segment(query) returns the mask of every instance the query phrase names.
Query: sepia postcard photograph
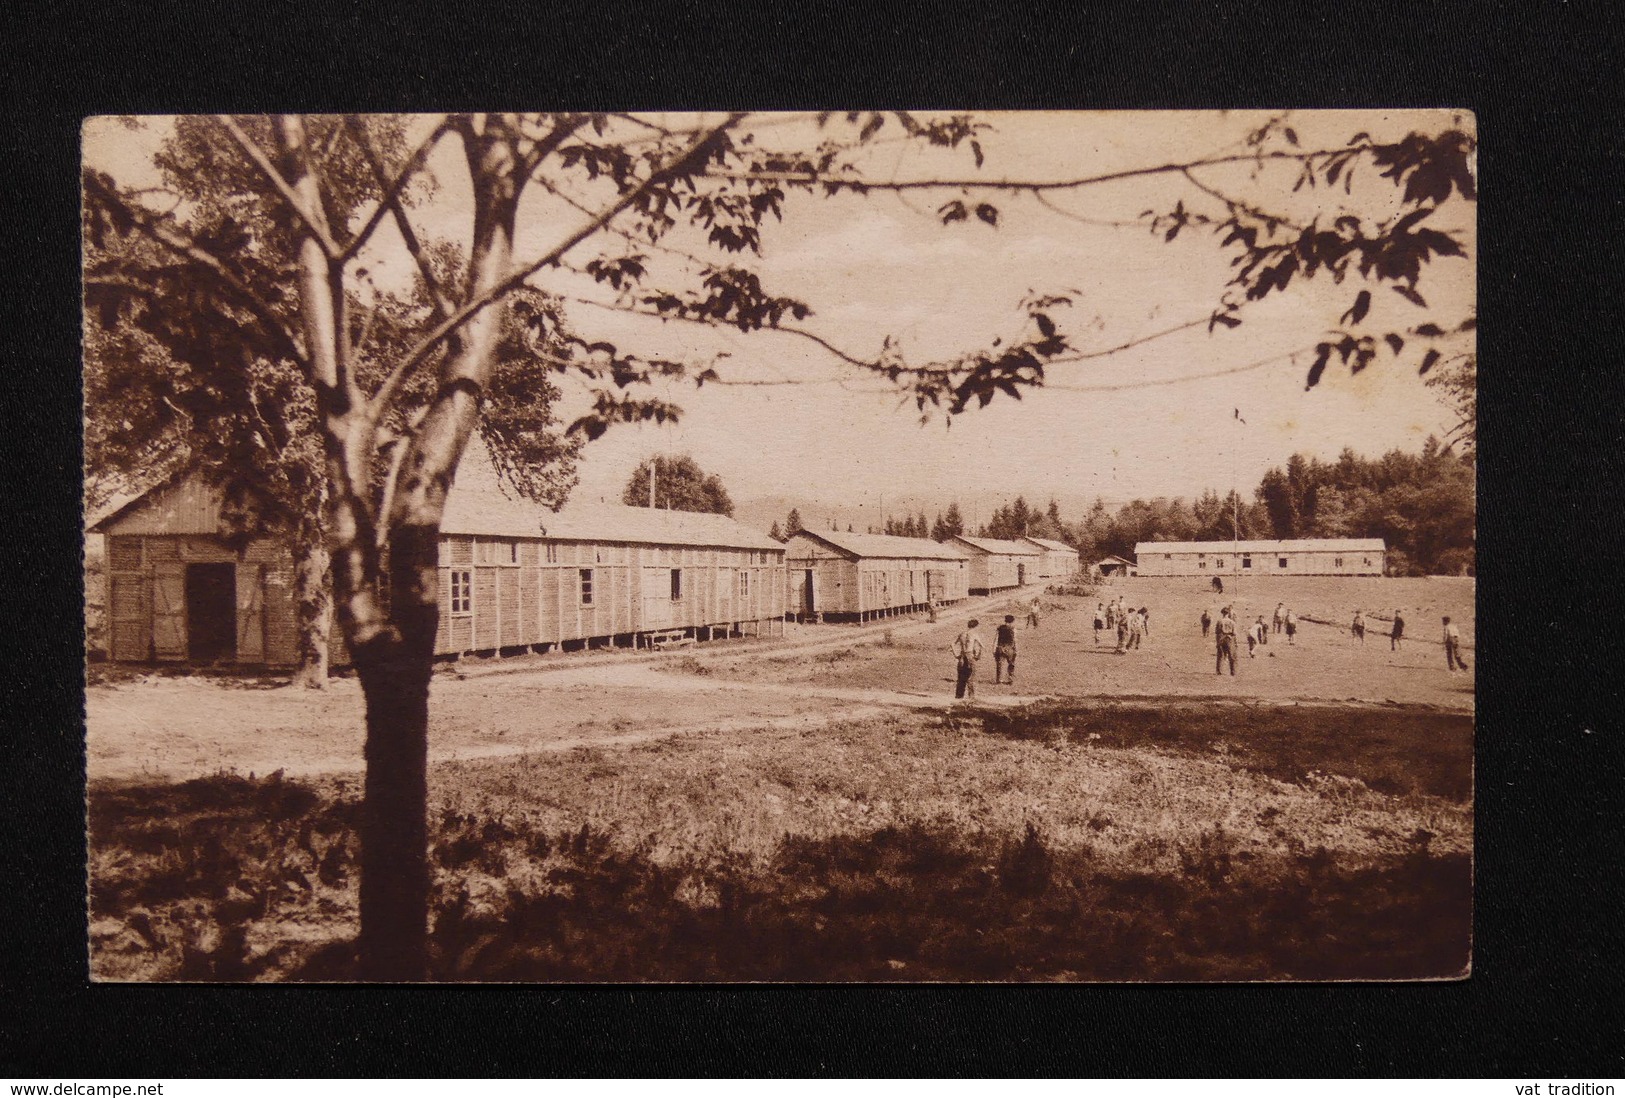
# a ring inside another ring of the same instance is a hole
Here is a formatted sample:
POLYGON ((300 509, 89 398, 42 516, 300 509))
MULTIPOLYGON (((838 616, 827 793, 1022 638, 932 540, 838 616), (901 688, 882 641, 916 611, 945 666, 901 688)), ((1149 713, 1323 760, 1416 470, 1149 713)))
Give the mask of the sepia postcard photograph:
POLYGON ((1478 133, 1468 110, 678 112, 91 116, 81 129, 87 971, 104 983, 948 984, 1454 981, 1473 970, 1478 133))

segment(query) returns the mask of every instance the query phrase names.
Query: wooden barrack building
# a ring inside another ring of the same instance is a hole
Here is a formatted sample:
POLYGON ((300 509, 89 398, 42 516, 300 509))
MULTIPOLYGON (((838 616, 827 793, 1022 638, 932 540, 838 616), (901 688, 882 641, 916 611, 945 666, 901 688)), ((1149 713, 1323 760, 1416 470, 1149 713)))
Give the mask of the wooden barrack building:
POLYGON ((1081 564, 1080 553, 1070 546, 1055 540, 1024 535, 1019 541, 1034 545, 1041 551, 1038 566, 1039 579, 1044 581, 1063 580, 1068 579, 1080 570, 1081 564))
POLYGON ((970 558, 968 587, 971 594, 984 594, 1038 582, 1042 550, 1028 541, 1015 541, 956 535, 950 543, 966 550, 970 558))
MULTIPOLYGON (((606 505, 569 508, 557 515, 541 505, 489 491, 465 490, 458 484, 448 497, 439 546, 440 607, 436 655, 679 641, 783 629, 786 592, 783 545, 724 516, 606 505)), ((196 476, 157 486, 95 524, 90 532, 106 534, 108 653, 111 660, 288 666, 298 659, 291 554, 284 543, 265 537, 233 549, 221 521, 221 495, 196 476)), ((337 666, 348 661, 335 629, 330 660, 337 666)))
POLYGON ((1138 576, 1290 575, 1384 575, 1385 543, 1381 538, 1329 538, 1321 539, 1261 540, 1190 542, 1141 542, 1136 545, 1136 561, 1138 576))
POLYGON ((792 535, 784 545, 790 613, 802 621, 849 619, 859 621, 927 609, 932 602, 942 606, 968 597, 969 555, 954 546, 920 538, 832 532, 826 534, 804 530, 792 535))

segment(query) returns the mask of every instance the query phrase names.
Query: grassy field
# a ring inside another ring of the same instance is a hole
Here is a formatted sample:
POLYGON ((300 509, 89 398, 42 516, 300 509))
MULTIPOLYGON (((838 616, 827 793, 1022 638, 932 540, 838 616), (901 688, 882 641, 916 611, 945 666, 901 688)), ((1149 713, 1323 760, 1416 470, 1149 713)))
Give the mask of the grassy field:
MULTIPOLYGON (((434 978, 446 980, 605 981, 775 981, 1427 979, 1461 977, 1471 962, 1472 716, 1423 707, 1245 703, 1191 698, 1105 702, 1073 697, 996 710, 906 711, 820 727, 693 731, 647 742, 438 765, 431 773, 434 978)), ((353 975, 357 780, 251 778, 225 773, 174 784, 93 781, 89 800, 92 975, 111 980, 331 980, 353 975)))

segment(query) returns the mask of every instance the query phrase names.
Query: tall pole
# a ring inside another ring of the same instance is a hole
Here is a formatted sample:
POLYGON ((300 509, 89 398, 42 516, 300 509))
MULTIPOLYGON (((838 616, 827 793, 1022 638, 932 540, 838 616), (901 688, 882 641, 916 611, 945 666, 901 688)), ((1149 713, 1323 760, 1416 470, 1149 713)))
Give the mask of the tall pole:
POLYGON ((1239 427, 1245 426, 1245 422, 1240 415, 1238 407, 1233 414, 1238 426, 1232 448, 1232 491, 1233 513, 1233 575, 1236 592, 1239 596, 1239 579, 1241 572, 1241 566, 1239 548, 1239 450, 1240 432, 1239 427))

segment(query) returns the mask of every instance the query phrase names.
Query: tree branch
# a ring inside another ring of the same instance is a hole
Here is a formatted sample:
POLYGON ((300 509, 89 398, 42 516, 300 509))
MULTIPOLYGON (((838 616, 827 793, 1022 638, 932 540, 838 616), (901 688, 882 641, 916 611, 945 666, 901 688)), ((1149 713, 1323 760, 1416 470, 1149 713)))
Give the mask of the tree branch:
POLYGON ((361 151, 382 194, 378 205, 356 236, 337 258, 338 263, 346 263, 357 254, 370 238, 386 213, 392 214, 413 257, 419 260, 420 271, 424 273, 432 294, 438 303, 442 298, 421 260, 417 240, 406 219, 400 196, 440 138, 450 131, 448 124, 443 120, 408 158, 393 182, 387 182, 382 165, 359 117, 355 115, 346 115, 344 121, 361 151))
POLYGON ((1301 162, 1338 153, 1368 152, 1377 147, 1369 141, 1336 149, 1294 152, 1278 151, 1264 153, 1256 152, 1204 158, 1182 163, 1169 163, 1062 180, 923 179, 919 180, 885 181, 829 176, 806 172, 764 172, 710 171, 702 173, 704 177, 827 186, 864 191, 893 191, 949 188, 1039 192, 1070 189, 1110 182, 1163 174, 1178 173, 1194 168, 1235 163, 1254 163, 1269 160, 1301 162))
POLYGON ((342 252, 329 233, 325 218, 319 209, 312 211, 306 209, 291 185, 281 175, 267 157, 229 115, 221 114, 216 117, 258 167, 296 214, 305 224, 329 260, 336 259, 342 252))
POLYGON ((1300 232, 1306 227, 1234 198, 1200 181, 1187 167, 1182 173, 1189 182, 1200 190, 1223 203, 1232 212, 1241 211, 1258 220, 1269 222, 1300 232))
POLYGON ((558 260, 577 244, 601 229, 651 187, 673 174, 712 139, 745 117, 744 112, 736 112, 720 125, 707 131, 636 187, 628 191, 542 257, 517 271, 486 292, 475 297, 439 324, 408 353, 380 387, 372 402, 375 417, 392 402, 401 385, 433 348, 477 313, 520 286, 534 273, 558 260))

